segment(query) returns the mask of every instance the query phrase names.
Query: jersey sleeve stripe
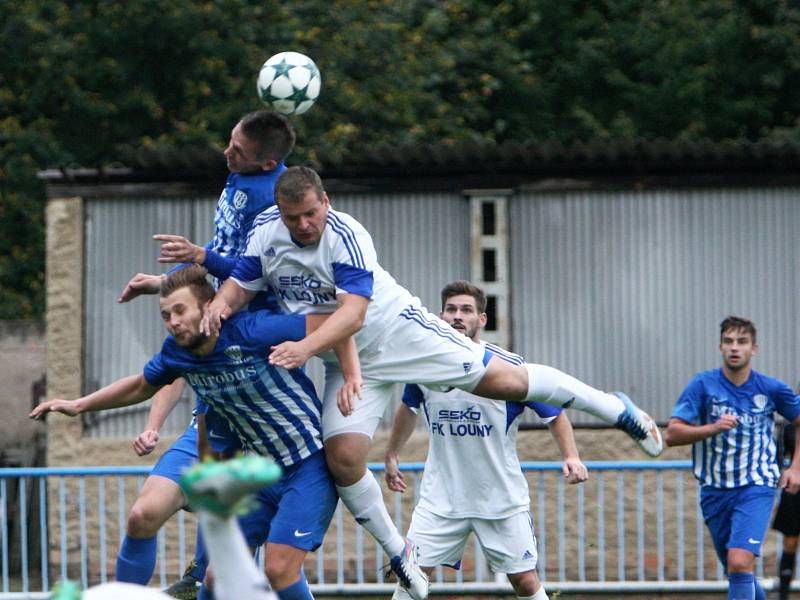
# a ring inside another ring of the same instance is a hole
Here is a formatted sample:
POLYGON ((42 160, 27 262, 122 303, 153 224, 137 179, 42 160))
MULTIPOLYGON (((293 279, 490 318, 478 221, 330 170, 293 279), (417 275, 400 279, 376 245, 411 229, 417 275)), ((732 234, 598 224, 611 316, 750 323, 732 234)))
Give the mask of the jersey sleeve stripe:
POLYGON ((503 360, 512 364, 520 365, 525 363, 524 357, 508 351, 490 342, 486 342, 486 347, 492 354, 503 360))
POLYGON ((328 218, 328 222, 331 226, 332 230, 342 238, 353 265, 366 270, 366 266, 360 246, 358 244, 355 234, 350 226, 349 226, 337 215, 333 211, 329 211, 328 218))

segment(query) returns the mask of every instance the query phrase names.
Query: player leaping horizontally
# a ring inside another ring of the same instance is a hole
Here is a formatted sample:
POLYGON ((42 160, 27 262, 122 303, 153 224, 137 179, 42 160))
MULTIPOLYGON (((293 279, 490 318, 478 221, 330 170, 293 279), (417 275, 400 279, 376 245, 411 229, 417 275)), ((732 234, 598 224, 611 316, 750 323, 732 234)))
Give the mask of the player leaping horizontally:
POLYGON ((342 500, 358 522, 363 523, 393 560, 407 560, 411 566, 404 584, 414 599, 427 597, 427 582, 415 562, 413 547, 403 539, 387 513, 378 481, 367 471, 366 462, 372 436, 390 400, 394 383, 416 383, 440 390, 454 387, 489 398, 513 401, 536 401, 588 412, 625 431, 652 457, 662 452, 661 435, 653 419, 624 396, 602 392, 554 368, 536 364, 513 365, 499 360, 428 311, 380 265, 369 233, 351 216, 331 209, 329 199, 316 172, 306 167, 290 167, 276 183, 276 207, 267 210, 255 221, 246 252, 238 259, 232 276, 224 283, 206 314, 206 332, 217 331, 221 319, 241 309, 256 292, 269 286, 275 290, 284 311, 292 313, 323 312, 333 313, 323 326, 300 342, 277 344, 269 358, 276 366, 296 367, 348 336, 354 335, 362 368, 363 391, 354 413, 346 418, 336 409, 336 391, 343 379, 331 356, 327 359, 323 422, 326 456, 342 500))

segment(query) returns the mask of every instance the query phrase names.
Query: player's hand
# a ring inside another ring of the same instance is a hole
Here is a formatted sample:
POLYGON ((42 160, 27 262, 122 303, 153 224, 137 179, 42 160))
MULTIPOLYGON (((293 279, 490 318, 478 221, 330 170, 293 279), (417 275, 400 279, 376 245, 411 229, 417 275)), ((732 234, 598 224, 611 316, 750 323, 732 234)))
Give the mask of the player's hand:
POLYGON ((738 418, 736 415, 726 414, 722 414, 719 419, 715 424, 716 433, 728 431, 733 429, 738 426, 738 418))
POLYGON ((588 469, 579 459, 575 458, 566 459, 562 465, 562 472, 568 484, 575 484, 583 482, 588 479, 588 469))
POLYGON ((155 234, 152 239, 162 242, 160 251, 160 255, 157 260, 161 263, 190 263, 201 264, 205 261, 206 253, 205 248, 195 245, 182 236, 167 234, 155 234))
POLYGON ((385 458, 385 480, 389 489, 393 491, 402 493, 406 491, 407 487, 403 474, 399 468, 399 459, 397 454, 387 454, 385 458))
POLYGON ((164 276, 138 273, 129 281, 118 299, 118 303, 124 303, 133 299, 142 294, 155 294, 160 293, 161 283, 164 276))
POLYGON ((288 369, 299 368, 311 358, 311 354, 306 350, 304 345, 300 342, 287 341, 272 347, 268 358, 271 365, 288 369))
POLYGON ((779 481, 779 487, 791 494, 796 494, 800 489, 800 468, 794 467, 790 467, 783 471, 779 481))
POLYGON ((362 383, 361 379, 350 379, 345 381, 341 388, 337 392, 337 405, 342 415, 346 417, 351 415, 354 411, 357 400, 361 400, 361 393, 362 383))
POLYGON ((133 445, 134 450, 138 456, 145 456, 152 452, 156 447, 159 440, 159 435, 157 431, 151 429, 147 429, 139 434, 134 440, 133 445))
POLYGON ((49 412, 58 412, 70 416, 76 416, 79 412, 78 407, 75 401, 70 401, 62 399, 52 399, 54 400, 47 401, 39 405, 30 412, 28 416, 32 419, 44 419, 49 412))
POLYGON ((202 333, 209 337, 217 335, 220 330, 222 321, 227 319, 231 315, 232 311, 230 307, 224 302, 215 299, 205 310, 200 326, 202 333))

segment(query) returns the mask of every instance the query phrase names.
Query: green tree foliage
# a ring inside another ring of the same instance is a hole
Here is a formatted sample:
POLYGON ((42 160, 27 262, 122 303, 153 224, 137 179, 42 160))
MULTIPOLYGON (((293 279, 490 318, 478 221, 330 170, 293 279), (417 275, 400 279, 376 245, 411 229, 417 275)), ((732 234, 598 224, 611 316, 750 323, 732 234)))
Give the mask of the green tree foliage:
POLYGON ((41 168, 75 165, 91 166, 119 161, 125 147, 224 144, 235 120, 258 105, 254 83, 260 64, 273 53, 292 48, 314 57, 323 75, 323 93, 315 108, 295 120, 299 138, 295 159, 342 156, 351 149, 380 144, 490 142, 539 139, 565 142, 599 139, 744 139, 800 140, 800 9, 785 0, 613 0, 525 0, 489 2, 482 0, 299 0, 289 3, 255 0, 90 1, 21 0, 0 3, 0 229, 4 242, 0 260, 0 318, 39 317, 43 309, 43 189, 35 174, 41 168))

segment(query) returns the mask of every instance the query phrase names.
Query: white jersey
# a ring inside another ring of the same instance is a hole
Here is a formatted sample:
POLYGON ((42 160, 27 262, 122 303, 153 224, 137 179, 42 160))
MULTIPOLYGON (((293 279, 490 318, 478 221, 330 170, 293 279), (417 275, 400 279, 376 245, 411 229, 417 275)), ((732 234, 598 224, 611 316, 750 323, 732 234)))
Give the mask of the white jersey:
POLYGON ((231 276, 244 288, 255 292, 269 287, 276 293, 279 304, 285 312, 295 314, 319 313, 330 314, 337 308, 337 294, 352 293, 370 298, 364 326, 355 336, 357 347, 362 350, 381 333, 386 324, 412 302, 413 296, 380 266, 371 236, 362 225, 348 214, 329 209, 327 223, 318 244, 305 247, 294 241, 280 218, 277 206, 264 211, 255 221, 246 249, 231 276))
MULTIPOLYGON (((416 412, 421 407, 427 419, 429 428, 429 450, 420 492, 419 506, 435 514, 450 518, 469 518, 500 519, 528 509, 530 503, 528 486, 517 456, 516 441, 519 419, 526 406, 533 409, 544 422, 549 422, 558 416, 562 409, 534 402, 519 403, 490 400, 456 389, 444 393, 415 385, 407 385, 403 397, 403 403, 416 412)), ((485 348, 497 357, 516 364, 524 363, 521 357, 507 352, 492 344, 484 343, 485 348)))

